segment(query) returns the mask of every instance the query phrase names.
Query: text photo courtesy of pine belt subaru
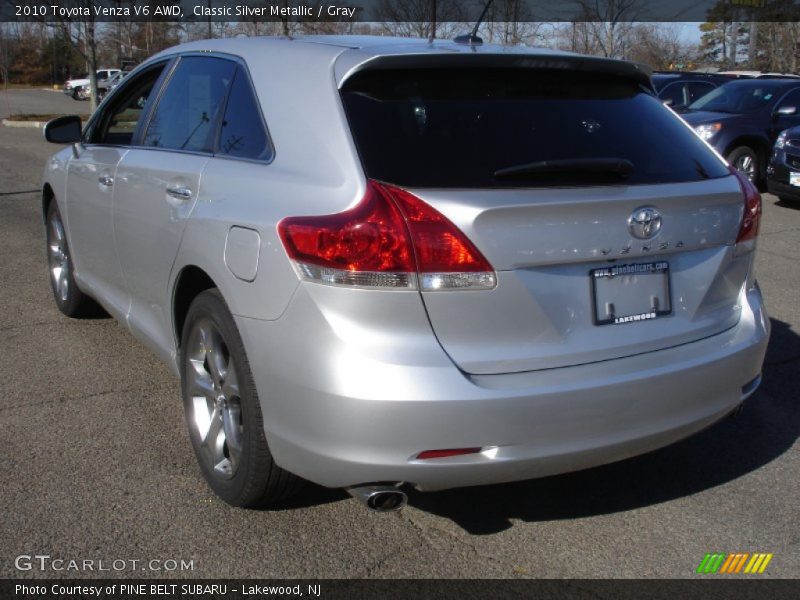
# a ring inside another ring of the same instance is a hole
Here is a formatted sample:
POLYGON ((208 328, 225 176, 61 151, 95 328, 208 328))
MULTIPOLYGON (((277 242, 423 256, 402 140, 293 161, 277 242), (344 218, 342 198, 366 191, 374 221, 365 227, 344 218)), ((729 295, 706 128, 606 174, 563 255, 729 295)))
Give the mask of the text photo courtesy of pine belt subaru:
POLYGON ((293 39, 250 38, 194 42, 157 54, 122 80, 81 130, 77 116, 48 123, 47 139, 72 145, 54 154, 44 169, 43 201, 50 275, 56 304, 69 317, 88 313, 96 301, 180 374, 189 435, 204 476, 217 495, 235 506, 254 506, 280 502, 307 481, 348 490, 374 509, 389 510, 404 505, 406 486, 429 490, 515 481, 587 468, 650 451, 695 433, 735 410, 758 386, 770 328, 752 268, 761 208, 759 193, 654 95, 646 68, 631 63, 542 50, 370 37, 312 37, 293 39))

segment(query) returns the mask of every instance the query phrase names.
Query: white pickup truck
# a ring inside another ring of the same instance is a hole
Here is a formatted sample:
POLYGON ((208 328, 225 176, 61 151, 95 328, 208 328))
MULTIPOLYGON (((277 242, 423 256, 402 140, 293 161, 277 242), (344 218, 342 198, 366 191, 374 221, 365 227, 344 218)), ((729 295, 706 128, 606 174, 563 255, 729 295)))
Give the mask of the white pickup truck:
MULTIPOLYGON (((70 79, 66 81, 63 90, 65 94, 70 95, 76 100, 83 100, 89 98, 89 87, 90 81, 88 75, 80 78, 70 79)), ((101 93, 105 90, 106 84, 122 70, 119 69, 102 68, 97 70, 96 74, 98 89, 101 93)))

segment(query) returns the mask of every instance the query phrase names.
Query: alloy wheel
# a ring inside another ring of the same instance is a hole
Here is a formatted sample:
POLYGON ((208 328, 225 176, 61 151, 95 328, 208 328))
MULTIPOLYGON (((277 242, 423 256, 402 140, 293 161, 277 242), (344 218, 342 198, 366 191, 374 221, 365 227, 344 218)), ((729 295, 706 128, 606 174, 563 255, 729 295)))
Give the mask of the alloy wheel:
POLYGON ((195 323, 189 337, 187 370, 190 418, 199 436, 202 457, 212 472, 219 478, 230 479, 235 475, 241 461, 243 440, 242 412, 238 378, 234 361, 219 329, 211 319, 204 318, 195 323))
POLYGON ((57 211, 51 217, 48 229, 48 261, 52 285, 57 297, 63 302, 67 302, 69 295, 69 281, 70 259, 63 225, 57 211))
POLYGON ((735 159, 734 165, 735 168, 746 175, 750 181, 755 181, 755 165, 756 165, 754 157, 748 154, 744 154, 735 159))

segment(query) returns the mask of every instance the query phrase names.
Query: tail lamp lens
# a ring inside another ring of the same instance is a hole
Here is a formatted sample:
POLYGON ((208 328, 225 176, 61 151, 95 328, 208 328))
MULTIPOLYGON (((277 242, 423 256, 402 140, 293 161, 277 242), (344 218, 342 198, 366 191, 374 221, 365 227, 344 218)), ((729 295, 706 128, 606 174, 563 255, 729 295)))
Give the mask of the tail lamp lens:
POLYGON ((762 202, 760 194, 755 186, 747 176, 733 167, 730 167, 731 171, 738 179, 744 198, 744 212, 739 231, 736 240, 736 253, 739 254, 753 250, 759 229, 762 209, 762 202))
POLYGON ((496 284, 496 276, 490 264, 466 236, 442 214, 409 192, 389 185, 368 180, 365 196, 357 206, 341 213, 330 215, 285 218, 278 225, 278 231, 287 253, 305 279, 329 284, 368 287, 419 288, 429 291, 449 289, 493 289, 496 284))

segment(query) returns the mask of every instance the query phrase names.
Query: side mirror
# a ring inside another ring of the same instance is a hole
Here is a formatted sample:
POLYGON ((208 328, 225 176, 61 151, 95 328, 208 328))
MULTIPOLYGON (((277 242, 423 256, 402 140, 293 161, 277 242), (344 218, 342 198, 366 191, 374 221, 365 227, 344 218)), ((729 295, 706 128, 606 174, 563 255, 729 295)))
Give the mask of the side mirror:
POLYGON ((775 116, 791 116, 797 114, 797 106, 780 106, 775 112, 775 116))
POLYGON ((82 126, 81 117, 74 115, 70 115, 56 118, 48 122, 44 127, 44 137, 48 142, 60 144, 68 144, 80 142, 82 135, 82 126))

